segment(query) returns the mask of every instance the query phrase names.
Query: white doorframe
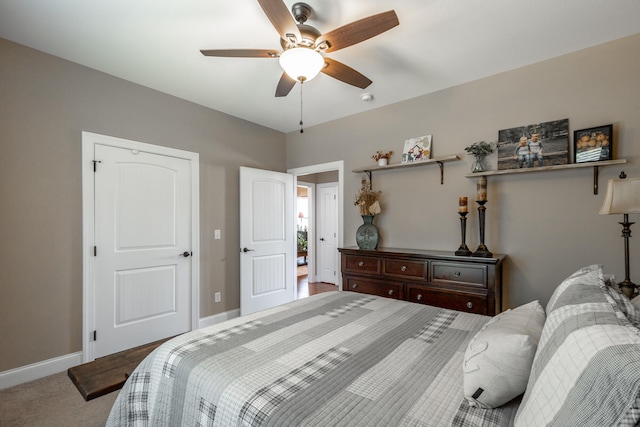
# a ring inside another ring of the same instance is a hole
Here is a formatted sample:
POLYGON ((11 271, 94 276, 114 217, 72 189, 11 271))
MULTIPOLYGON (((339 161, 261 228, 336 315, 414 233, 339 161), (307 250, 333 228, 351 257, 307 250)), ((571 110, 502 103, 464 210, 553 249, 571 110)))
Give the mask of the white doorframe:
MULTIPOLYGON (((287 172, 294 175, 294 186, 297 185, 297 177, 299 176, 325 172, 338 171, 338 239, 337 244, 339 248, 344 246, 344 172, 344 161, 341 160, 332 162, 296 168, 287 169, 287 172)), ((338 284, 339 290, 342 290, 342 278, 341 274, 338 274, 338 284)), ((341 270, 340 265, 338 265, 339 272, 341 270)))
POLYGON ((152 153, 186 159, 191 162, 191 191, 192 211, 191 224, 192 234, 191 238, 194 255, 191 260, 191 329, 197 329, 199 318, 200 265, 199 198, 199 157, 198 153, 97 134, 82 131, 82 172, 83 248, 83 363, 94 361, 94 348, 91 334, 95 327, 95 312, 94 301, 95 283, 93 279, 94 275, 94 259, 93 252, 95 231, 94 226, 95 211, 94 206, 95 193, 94 182, 94 146, 98 144, 127 149, 144 151, 152 153))

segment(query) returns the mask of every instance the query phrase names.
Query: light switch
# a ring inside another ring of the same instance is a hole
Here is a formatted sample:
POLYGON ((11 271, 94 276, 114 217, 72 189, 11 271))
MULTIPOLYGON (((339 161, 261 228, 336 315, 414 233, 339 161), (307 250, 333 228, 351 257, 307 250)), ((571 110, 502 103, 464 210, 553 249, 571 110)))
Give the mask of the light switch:
POLYGON ((214 239, 219 240, 217 239, 221 239, 221 230, 217 229, 215 230, 214 231, 214 239))

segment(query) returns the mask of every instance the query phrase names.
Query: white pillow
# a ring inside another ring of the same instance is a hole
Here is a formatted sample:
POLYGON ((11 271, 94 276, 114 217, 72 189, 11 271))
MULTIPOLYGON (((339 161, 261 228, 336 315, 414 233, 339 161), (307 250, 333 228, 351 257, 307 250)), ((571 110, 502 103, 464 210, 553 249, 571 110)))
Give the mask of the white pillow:
POLYGON ((487 322, 470 342, 466 351, 463 364, 464 386, 464 395, 471 407, 494 408, 503 405, 524 392, 528 381, 532 364, 546 316, 543 308, 537 300, 516 308, 505 311, 487 322))
POLYGON ((640 295, 639 295, 630 300, 633 305, 634 304, 640 311, 640 295))

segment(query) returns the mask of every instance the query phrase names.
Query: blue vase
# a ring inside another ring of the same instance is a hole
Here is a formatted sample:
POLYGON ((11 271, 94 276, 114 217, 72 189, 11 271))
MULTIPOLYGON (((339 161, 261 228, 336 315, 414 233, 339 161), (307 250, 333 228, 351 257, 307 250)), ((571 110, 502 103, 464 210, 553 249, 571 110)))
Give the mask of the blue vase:
POLYGON ((379 241, 379 234, 377 226, 373 223, 374 215, 361 215, 364 223, 356 230, 356 240, 357 244, 360 249, 369 250, 374 250, 377 248, 379 241))

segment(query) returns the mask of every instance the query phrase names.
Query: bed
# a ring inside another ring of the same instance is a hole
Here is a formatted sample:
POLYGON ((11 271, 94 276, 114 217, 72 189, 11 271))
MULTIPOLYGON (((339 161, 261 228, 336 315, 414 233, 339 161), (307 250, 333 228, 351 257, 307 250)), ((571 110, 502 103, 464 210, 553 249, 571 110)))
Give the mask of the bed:
POLYGON ((571 426, 637 425, 640 414, 640 333, 632 321, 640 318, 631 301, 614 299, 599 266, 590 266, 575 273, 560 284, 545 310, 536 301, 493 318, 353 292, 328 292, 182 335, 158 347, 131 374, 113 406, 106 426, 523 426, 546 425, 571 426), (584 343, 573 343, 584 329, 590 330, 584 343), (595 384, 607 391, 598 394, 592 390, 595 384))

